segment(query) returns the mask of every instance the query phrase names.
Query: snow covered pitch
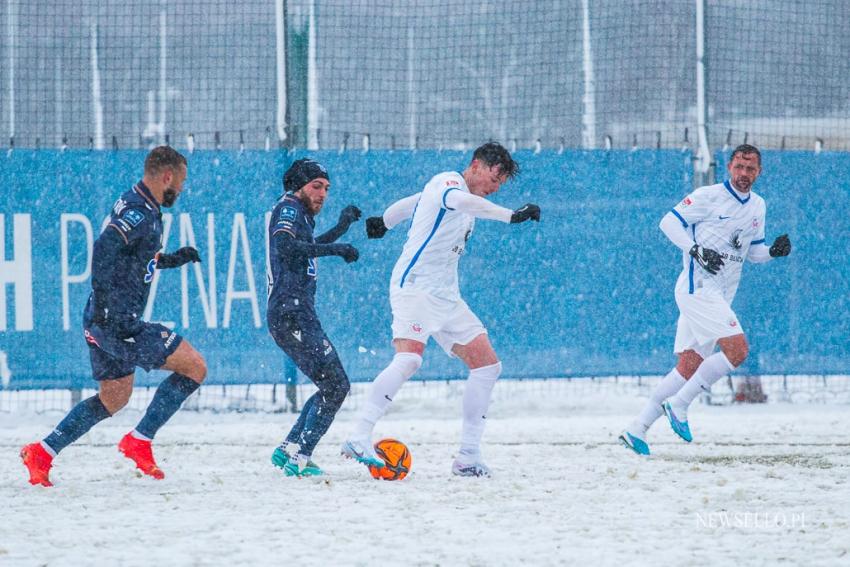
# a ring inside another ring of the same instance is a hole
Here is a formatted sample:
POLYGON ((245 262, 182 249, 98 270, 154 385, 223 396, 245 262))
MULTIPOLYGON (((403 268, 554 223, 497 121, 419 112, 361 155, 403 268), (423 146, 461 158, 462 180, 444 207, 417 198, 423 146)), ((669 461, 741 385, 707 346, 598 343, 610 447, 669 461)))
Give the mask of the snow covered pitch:
POLYGON ((553 565, 592 561, 596 565, 640 565, 771 564, 828 565, 850 564, 850 412, 846 403, 773 404, 741 406, 693 405, 690 415, 695 441, 690 446, 676 439, 662 420, 651 431, 652 457, 643 460, 616 443, 616 436, 644 401, 647 390, 588 389, 573 382, 505 382, 498 384, 484 441, 487 461, 497 476, 490 480, 451 477, 449 471, 459 432, 461 384, 408 384, 377 432, 406 441, 413 453, 412 474, 401 482, 374 481, 365 469, 338 456, 338 446, 349 428, 362 386, 358 388, 314 456, 329 474, 324 481, 286 478, 268 462, 272 450, 294 418, 293 414, 180 412, 158 435, 154 449, 167 478, 163 482, 139 477, 114 446, 140 416, 133 408, 100 425, 55 461, 52 490, 28 486, 17 452, 24 443, 44 436, 63 413, 0 412, 0 565, 445 565, 553 565))

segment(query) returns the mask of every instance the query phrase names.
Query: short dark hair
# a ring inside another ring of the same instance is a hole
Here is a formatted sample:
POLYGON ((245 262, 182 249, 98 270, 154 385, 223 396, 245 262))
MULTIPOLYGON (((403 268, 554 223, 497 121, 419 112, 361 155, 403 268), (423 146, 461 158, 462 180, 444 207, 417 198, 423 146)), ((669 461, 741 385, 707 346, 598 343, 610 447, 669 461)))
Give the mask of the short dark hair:
POLYGON ((144 169, 144 174, 156 175, 164 169, 169 168, 173 170, 178 167, 187 165, 187 161, 184 156, 169 146, 158 146, 149 152, 145 160, 144 169))
POLYGON ((498 143, 492 141, 482 145, 475 150, 473 154, 473 160, 479 160, 491 167, 499 165, 501 174, 506 175, 508 179, 512 179, 519 174, 519 166, 512 158, 508 150, 498 143))
POLYGON ((752 145, 748 144, 741 144, 734 149, 730 157, 730 163, 733 161, 736 155, 739 155, 744 158, 749 154, 755 154, 757 158, 759 166, 761 166, 761 154, 758 148, 752 145))

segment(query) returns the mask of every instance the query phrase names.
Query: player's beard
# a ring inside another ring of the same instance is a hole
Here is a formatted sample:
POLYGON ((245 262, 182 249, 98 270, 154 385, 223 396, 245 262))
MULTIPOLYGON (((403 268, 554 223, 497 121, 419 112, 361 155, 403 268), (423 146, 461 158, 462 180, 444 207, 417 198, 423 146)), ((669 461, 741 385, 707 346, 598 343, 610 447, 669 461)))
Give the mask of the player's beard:
POLYGON ((174 205, 179 194, 172 188, 167 188, 163 194, 163 200, 162 205, 166 207, 170 207, 174 205))
POLYGON ((733 179, 736 190, 737 189, 741 192, 748 192, 751 188, 752 184, 752 180, 747 177, 741 177, 733 179))
POLYGON ((302 192, 300 199, 305 206, 310 212, 311 216, 315 216, 319 213, 323 206, 323 201, 321 202, 312 199, 306 194, 302 192))

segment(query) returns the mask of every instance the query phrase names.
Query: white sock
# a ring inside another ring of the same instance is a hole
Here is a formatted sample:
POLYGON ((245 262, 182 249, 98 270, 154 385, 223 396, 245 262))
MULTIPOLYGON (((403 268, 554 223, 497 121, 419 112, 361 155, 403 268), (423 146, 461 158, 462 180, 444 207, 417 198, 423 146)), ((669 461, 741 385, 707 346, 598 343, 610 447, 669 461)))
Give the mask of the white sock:
POLYGON ((486 413, 488 409, 493 388, 502 370, 501 361, 493 365, 477 368, 470 371, 463 398, 463 421, 460 454, 469 457, 477 457, 480 451, 480 443, 486 423, 486 413))
POLYGON ((134 429, 130 433, 130 435, 136 439, 149 442, 153 440, 152 439, 138 432, 138 431, 134 429))
POLYGON ((372 431, 377 421, 381 418, 401 387, 422 366, 422 357, 416 353, 402 352, 396 354, 391 362, 373 381, 363 408, 355 425, 353 433, 354 438, 371 442, 372 431))
POLYGON ((49 445, 42 440, 40 443, 41 445, 44 449, 50 456, 56 458, 57 454, 49 445))
POLYGON ((703 361, 691 378, 670 401, 674 411, 681 420, 685 417, 678 414, 681 412, 686 413, 688 407, 701 392, 708 392, 713 384, 723 376, 727 374, 735 368, 722 351, 710 356, 703 361))
POLYGON ((643 440, 648 430, 657 419, 663 415, 662 403, 668 398, 677 393, 687 382, 676 368, 673 368, 662 380, 651 394, 650 398, 645 406, 626 431, 643 440))

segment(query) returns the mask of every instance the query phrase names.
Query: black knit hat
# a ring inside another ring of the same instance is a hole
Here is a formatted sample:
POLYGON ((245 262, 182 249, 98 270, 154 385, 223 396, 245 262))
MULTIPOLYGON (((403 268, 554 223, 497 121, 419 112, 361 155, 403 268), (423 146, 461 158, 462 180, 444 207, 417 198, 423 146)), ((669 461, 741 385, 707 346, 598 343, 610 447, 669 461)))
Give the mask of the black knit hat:
POLYGON ((323 178, 329 180, 329 176, 325 167, 315 160, 308 158, 301 158, 292 163, 292 164, 283 176, 283 186, 285 192, 295 192, 311 181, 319 178, 323 178))

